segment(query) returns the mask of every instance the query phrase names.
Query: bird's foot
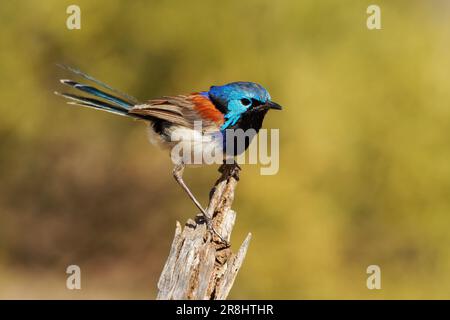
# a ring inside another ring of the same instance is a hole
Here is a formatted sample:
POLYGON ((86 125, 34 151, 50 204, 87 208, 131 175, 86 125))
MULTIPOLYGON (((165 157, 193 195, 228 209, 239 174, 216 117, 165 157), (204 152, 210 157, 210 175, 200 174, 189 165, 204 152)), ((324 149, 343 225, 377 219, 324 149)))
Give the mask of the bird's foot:
POLYGON ((231 164, 225 163, 224 164, 220 166, 219 170, 223 175, 225 172, 227 177, 232 177, 238 181, 239 181, 239 174, 242 169, 241 168, 237 163, 236 160, 235 162, 231 164))
POLYGON ((212 221, 208 222, 210 223, 207 222, 207 226, 210 232, 211 232, 217 236, 222 244, 226 247, 230 247, 232 245, 227 240, 223 238, 221 234, 217 231, 216 230, 212 224, 212 221))
POLYGON ((230 247, 232 245, 227 240, 223 238, 221 234, 215 229, 213 223, 213 219, 207 216, 205 211, 205 213, 202 213, 202 218, 205 222, 206 223, 207 229, 211 234, 213 236, 215 235, 219 240, 221 244, 222 244, 226 247, 230 247))

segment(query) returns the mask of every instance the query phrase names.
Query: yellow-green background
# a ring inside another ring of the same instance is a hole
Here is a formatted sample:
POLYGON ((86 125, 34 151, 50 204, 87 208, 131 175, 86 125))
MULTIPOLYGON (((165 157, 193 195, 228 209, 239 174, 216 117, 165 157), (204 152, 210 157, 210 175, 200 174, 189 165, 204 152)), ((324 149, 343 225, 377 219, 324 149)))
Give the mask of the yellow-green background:
MULTIPOLYGON (((211 85, 243 80, 262 83, 285 110, 269 113, 264 127, 280 129, 280 171, 274 176, 260 176, 258 166, 244 166, 234 206, 239 215, 232 240, 235 249, 250 231, 254 235, 246 260, 231 293, 231 298, 284 298, 295 299, 328 298, 450 298, 450 3, 446 1, 272 1, 1 1, 0 12, 0 298, 155 298, 157 279, 167 255, 176 220, 185 221, 197 212, 172 179, 169 155, 148 143, 143 124, 109 114, 68 106, 52 92, 62 89, 57 79, 69 76, 54 65, 59 62, 73 65, 142 100, 167 95, 206 89, 211 85), (65 268, 72 263, 82 267, 82 291, 67 291, 65 268), (375 3, 382 9, 382 31, 366 29, 366 6, 375 3), (366 289, 366 267, 373 264, 381 266, 383 290, 366 289), (81 8, 81 30, 66 29, 66 6, 77 3, 81 8)), ((185 177, 203 203, 217 174, 216 167, 189 169, 185 177)))

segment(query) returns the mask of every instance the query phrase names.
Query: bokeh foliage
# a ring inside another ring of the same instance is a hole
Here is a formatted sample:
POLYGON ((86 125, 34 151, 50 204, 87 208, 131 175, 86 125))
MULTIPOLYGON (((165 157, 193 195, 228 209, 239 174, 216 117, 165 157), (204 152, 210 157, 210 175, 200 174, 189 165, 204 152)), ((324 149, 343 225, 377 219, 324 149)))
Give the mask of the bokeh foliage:
MULTIPOLYGON (((232 298, 450 298, 450 58, 450 7, 448 1, 375 1, 382 9, 382 31, 369 31, 366 27, 366 7, 374 1, 275 1, 261 0, 237 1, 76 1, 82 11, 82 30, 70 31, 65 27, 66 7, 75 1, 43 1, 20 0, 0 3, 0 297, 5 298, 154 298, 157 278, 167 255, 176 220, 184 221, 196 211, 171 178, 171 164, 166 153, 148 144, 143 124, 104 113, 67 106, 52 91, 62 89, 56 79, 69 76, 54 65, 59 62, 73 65, 140 99, 207 89, 210 85, 239 80, 257 81, 267 87, 274 99, 285 107, 282 112, 269 114, 264 126, 281 130, 280 172, 274 176, 260 176, 258 166, 244 166, 235 204, 238 215, 233 241, 236 247, 249 230, 254 236, 248 256, 232 291, 232 298), (82 269, 82 291, 71 292, 65 289, 65 267, 77 263, 82 269), (372 264, 381 265, 383 290, 371 291, 366 288, 366 267, 372 264)), ((216 167, 190 169, 185 176, 204 204, 216 175, 216 167)))

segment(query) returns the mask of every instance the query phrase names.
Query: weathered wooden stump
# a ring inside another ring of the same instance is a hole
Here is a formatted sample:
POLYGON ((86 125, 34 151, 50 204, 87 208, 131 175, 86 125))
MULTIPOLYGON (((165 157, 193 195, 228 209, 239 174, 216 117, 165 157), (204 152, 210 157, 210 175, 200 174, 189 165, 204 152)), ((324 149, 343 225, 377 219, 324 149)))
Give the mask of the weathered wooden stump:
MULTIPOLYGON (((176 300, 185 299, 206 299, 223 300, 227 297, 245 257, 252 235, 249 233, 237 253, 233 253, 230 247, 223 243, 216 235, 212 235, 207 229, 200 213, 194 220, 189 219, 183 229, 178 221, 171 249, 158 283, 158 294, 157 299, 167 300, 172 299, 176 300)), ((216 231, 229 242, 236 217, 236 213, 231 208, 234 197, 235 188, 239 179, 240 168, 236 165, 223 164, 219 170, 222 174, 215 184, 210 193, 210 201, 206 212, 213 217, 213 224, 216 231)))

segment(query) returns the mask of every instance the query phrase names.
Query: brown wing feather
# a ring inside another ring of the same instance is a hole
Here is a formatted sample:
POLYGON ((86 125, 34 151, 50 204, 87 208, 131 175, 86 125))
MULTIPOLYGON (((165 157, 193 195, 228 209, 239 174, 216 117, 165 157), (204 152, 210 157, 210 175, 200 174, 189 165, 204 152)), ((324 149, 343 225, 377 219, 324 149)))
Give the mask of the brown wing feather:
POLYGON ((147 116, 167 121, 171 123, 189 127, 192 125, 184 118, 182 109, 187 107, 186 103, 181 99, 182 96, 179 97, 164 97, 160 99, 149 100, 146 104, 138 105, 134 106, 129 112, 129 113, 143 116, 147 116))
POLYGON ((204 119, 201 116, 195 108, 195 105, 193 100, 193 96, 179 95, 177 96, 169 96, 158 99, 149 100, 146 104, 138 105, 134 106, 128 113, 144 116, 147 116, 167 121, 174 124, 184 126, 190 128, 194 128, 194 120, 203 119, 203 125, 203 127, 216 126, 210 119, 204 119))

